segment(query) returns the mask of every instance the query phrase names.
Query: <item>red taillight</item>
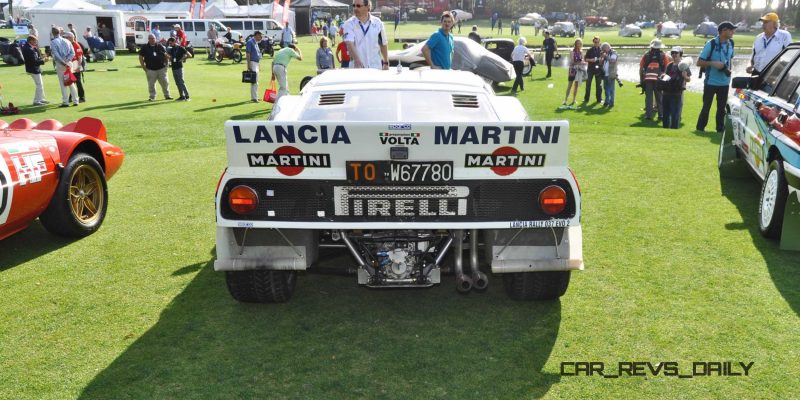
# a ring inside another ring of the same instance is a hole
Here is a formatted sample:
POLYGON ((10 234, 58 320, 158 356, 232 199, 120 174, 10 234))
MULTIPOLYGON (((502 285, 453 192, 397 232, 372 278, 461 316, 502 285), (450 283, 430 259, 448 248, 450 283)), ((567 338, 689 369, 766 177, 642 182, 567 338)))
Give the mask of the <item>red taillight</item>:
POLYGON ((257 193, 251 188, 247 186, 241 185, 235 187, 230 191, 228 200, 231 210, 240 215, 248 214, 255 210, 259 201, 257 193))
POLYGON ((566 192, 560 186, 551 185, 541 191, 539 197, 539 206, 547 215, 555 215, 560 213, 565 209, 567 202, 566 192))

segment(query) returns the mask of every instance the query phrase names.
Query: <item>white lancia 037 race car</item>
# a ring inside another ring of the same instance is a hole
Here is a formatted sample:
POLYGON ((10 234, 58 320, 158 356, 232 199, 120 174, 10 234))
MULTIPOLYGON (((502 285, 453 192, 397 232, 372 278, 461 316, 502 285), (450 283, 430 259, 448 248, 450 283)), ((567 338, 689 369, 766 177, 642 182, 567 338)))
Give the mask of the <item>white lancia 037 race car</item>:
POLYGON ((285 302, 293 295, 297 274, 318 262, 319 247, 339 247, 350 254, 357 269, 358 283, 372 288, 427 287, 440 283, 444 264, 454 273, 458 291, 485 290, 490 282, 480 267, 502 276, 507 295, 516 300, 556 299, 567 291, 571 270, 583 270, 580 187, 568 165, 569 124, 565 121, 532 122, 516 97, 496 96, 489 84, 469 71, 344 69, 329 71, 314 78, 298 96, 281 96, 267 121, 227 121, 226 126, 228 166, 222 175, 216 193, 217 240, 215 270, 225 272, 230 295, 242 302, 285 302))

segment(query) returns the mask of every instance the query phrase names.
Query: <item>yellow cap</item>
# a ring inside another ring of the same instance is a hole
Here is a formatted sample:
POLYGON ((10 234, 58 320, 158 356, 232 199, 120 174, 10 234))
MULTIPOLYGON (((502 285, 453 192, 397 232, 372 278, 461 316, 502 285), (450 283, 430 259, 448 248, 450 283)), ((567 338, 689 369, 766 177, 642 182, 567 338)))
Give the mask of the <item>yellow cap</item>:
POLYGON ((779 18, 778 14, 774 13, 775 12, 770 12, 761 17, 760 20, 764 22, 778 22, 779 18))

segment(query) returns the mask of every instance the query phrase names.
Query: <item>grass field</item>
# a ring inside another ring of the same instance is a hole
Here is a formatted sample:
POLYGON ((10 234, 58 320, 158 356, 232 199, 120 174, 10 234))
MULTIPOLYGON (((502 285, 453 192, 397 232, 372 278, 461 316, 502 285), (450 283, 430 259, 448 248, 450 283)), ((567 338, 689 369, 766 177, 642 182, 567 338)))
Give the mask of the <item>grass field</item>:
MULTIPOLYGON (((721 180, 716 169, 718 136, 693 131, 701 96, 687 92, 681 130, 664 130, 642 117, 643 98, 630 83, 617 91, 617 106, 609 111, 593 105, 576 110, 559 110, 566 83, 565 71, 555 70, 554 80, 543 80, 540 66, 519 97, 533 120, 570 120, 570 162, 582 186, 585 271, 573 273, 570 288, 560 301, 535 303, 509 301, 495 275, 486 294, 457 295, 451 276, 430 290, 370 290, 358 287, 354 276, 302 274, 293 301, 279 305, 242 305, 229 298, 222 273, 214 273, 214 189, 225 162, 223 124, 226 119, 264 119, 270 106, 248 102, 249 86, 239 83, 242 65, 208 63, 200 56, 186 65, 186 79, 193 102, 148 101, 145 77, 132 56, 121 55, 111 63, 91 64, 86 79, 88 102, 76 108, 30 107, 34 85, 21 67, 0 67, 3 100, 23 105, 23 118, 69 121, 88 115, 104 120, 110 141, 124 148, 128 158, 109 184, 110 205, 104 227, 87 239, 72 241, 50 236, 37 221, 28 230, 0 242, 0 293, 5 301, 0 310, 0 399, 344 398, 483 398, 487 399, 558 398, 797 398, 800 385, 800 318, 800 257, 759 236, 756 220, 759 183, 749 175, 721 180), (690 372, 694 361, 755 362, 748 377, 639 377, 559 376, 561 362, 602 361, 612 370, 625 361, 678 361, 682 372, 690 372)), ((300 38, 306 61, 290 64, 290 86, 294 95, 301 77, 313 74, 313 42, 300 38)), ((57 104, 56 76, 45 75, 47 98, 57 104)), ((348 258, 332 254, 323 261, 330 265, 351 264, 348 258)), ((505 95, 511 86, 505 83, 497 92, 505 95)))

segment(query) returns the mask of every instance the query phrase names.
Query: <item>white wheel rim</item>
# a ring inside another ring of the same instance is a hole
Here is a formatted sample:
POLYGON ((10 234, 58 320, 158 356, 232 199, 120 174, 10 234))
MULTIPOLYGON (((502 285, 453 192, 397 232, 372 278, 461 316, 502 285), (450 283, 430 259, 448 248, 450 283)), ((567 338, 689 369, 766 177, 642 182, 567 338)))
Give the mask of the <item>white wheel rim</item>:
POLYGON ((768 174, 765 182, 761 202, 761 226, 765 228, 769 226, 774 214, 776 198, 777 198, 778 184, 778 178, 777 171, 773 170, 768 174))

